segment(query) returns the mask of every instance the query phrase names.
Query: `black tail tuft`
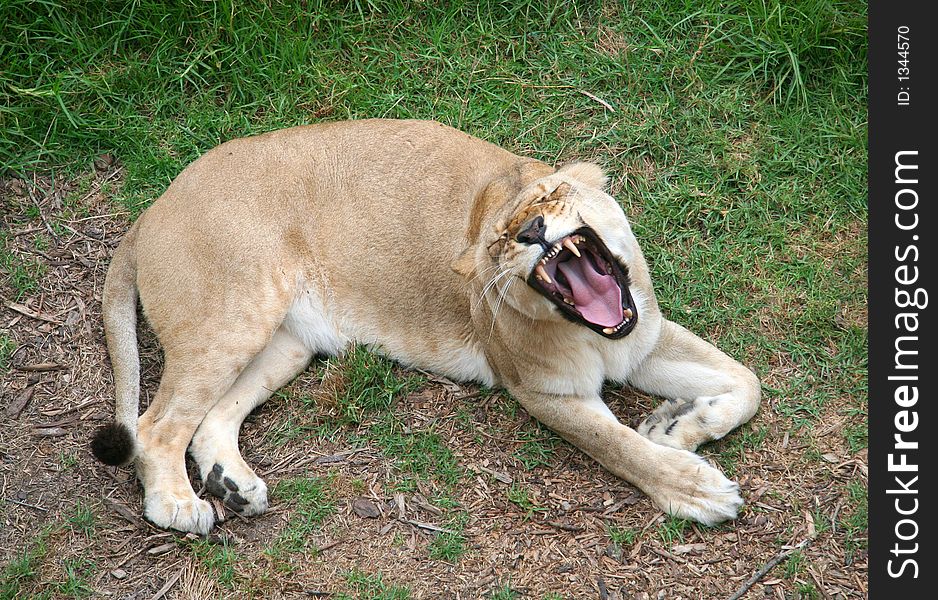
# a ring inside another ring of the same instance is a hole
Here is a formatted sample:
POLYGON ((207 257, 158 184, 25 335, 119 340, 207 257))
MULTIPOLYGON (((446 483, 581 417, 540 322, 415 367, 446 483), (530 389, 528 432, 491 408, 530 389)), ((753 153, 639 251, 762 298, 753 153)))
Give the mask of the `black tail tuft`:
POLYGON ((91 450, 95 457, 102 462, 109 465, 121 465, 126 463, 133 457, 135 440, 129 429, 125 425, 114 422, 101 427, 96 431, 91 443, 91 450))

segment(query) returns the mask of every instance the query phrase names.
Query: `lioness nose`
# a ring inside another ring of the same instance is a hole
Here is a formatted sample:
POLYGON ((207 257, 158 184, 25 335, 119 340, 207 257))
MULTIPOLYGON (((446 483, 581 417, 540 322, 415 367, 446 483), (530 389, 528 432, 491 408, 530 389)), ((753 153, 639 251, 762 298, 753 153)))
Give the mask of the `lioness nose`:
POLYGON ((543 245, 547 242, 544 238, 545 225, 543 216, 537 216, 522 227, 516 238, 517 242, 528 244, 533 244, 537 243, 543 245))

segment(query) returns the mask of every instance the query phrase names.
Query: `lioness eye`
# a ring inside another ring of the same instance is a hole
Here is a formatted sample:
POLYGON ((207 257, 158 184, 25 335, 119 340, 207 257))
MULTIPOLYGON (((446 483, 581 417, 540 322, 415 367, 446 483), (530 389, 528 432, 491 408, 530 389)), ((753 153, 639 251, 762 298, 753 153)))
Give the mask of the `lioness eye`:
POLYGON ((488 251, 491 256, 496 253, 508 238, 508 234, 509 233, 505 232, 496 240, 488 246, 488 251))

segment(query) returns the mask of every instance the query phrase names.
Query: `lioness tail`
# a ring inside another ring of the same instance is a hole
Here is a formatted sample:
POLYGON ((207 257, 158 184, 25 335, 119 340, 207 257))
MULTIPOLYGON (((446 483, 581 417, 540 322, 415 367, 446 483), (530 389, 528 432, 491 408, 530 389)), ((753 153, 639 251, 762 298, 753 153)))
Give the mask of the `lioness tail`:
POLYGON ((136 281, 136 236, 138 228, 136 222, 125 236, 115 252, 108 270, 103 291, 102 306, 107 345, 114 376, 116 398, 115 403, 116 409, 115 422, 103 426, 97 430, 91 444, 92 453, 101 461, 110 465, 128 464, 134 458, 139 404, 140 370, 136 331, 136 305, 138 295, 136 281))

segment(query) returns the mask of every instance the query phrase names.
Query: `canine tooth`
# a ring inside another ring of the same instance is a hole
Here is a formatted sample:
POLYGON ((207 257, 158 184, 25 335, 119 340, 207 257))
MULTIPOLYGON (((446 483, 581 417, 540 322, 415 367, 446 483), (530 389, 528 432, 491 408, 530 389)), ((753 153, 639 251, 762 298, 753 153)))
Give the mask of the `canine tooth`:
POLYGON ((603 333, 607 334, 608 335, 613 334, 615 331, 615 329, 606 327, 608 328, 606 328, 603 329, 603 333))
POLYGON ((565 297, 564 296, 563 301, 567 304, 573 306, 575 306, 575 303, 567 298, 565 297))
POLYGON ((535 270, 536 275, 550 285, 552 282, 542 264, 538 264, 535 270))
POLYGON ((563 240, 563 246, 570 250, 577 258, 581 257, 581 254, 574 243, 569 239, 571 238, 567 238, 563 240))
POLYGON ((623 315, 626 320, 630 319, 633 315, 633 311, 629 308, 625 308, 623 311, 623 315))

